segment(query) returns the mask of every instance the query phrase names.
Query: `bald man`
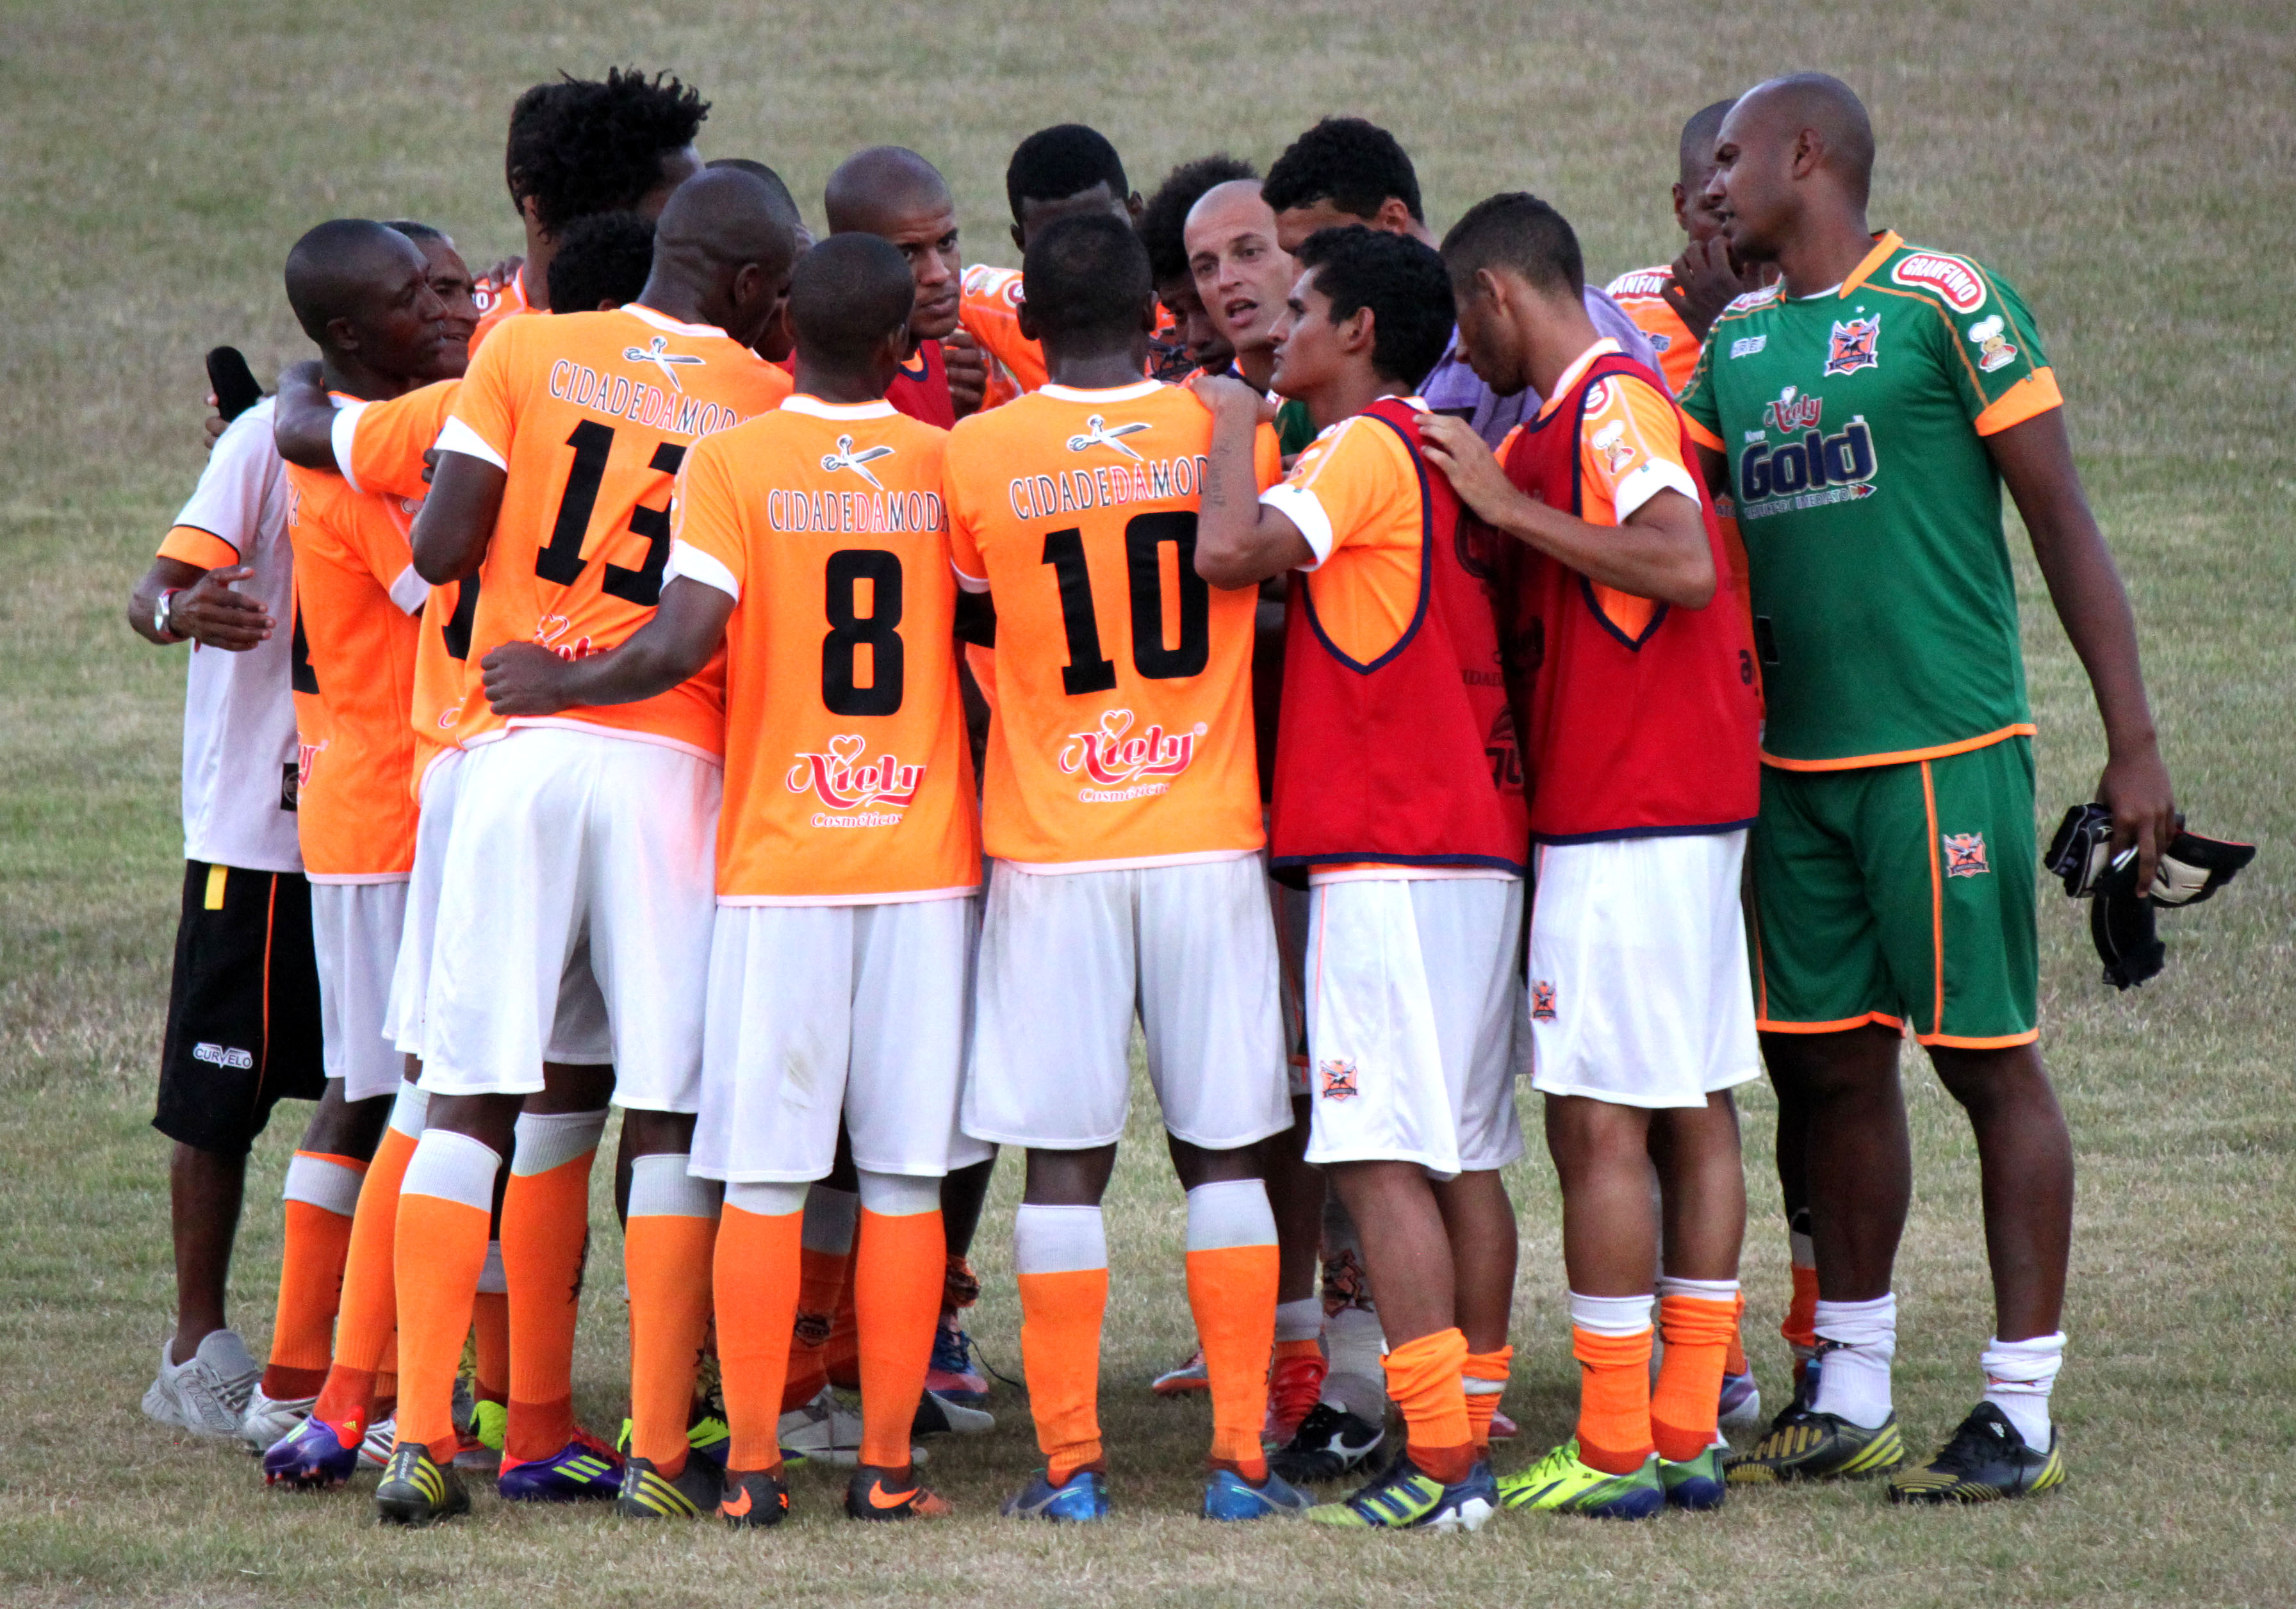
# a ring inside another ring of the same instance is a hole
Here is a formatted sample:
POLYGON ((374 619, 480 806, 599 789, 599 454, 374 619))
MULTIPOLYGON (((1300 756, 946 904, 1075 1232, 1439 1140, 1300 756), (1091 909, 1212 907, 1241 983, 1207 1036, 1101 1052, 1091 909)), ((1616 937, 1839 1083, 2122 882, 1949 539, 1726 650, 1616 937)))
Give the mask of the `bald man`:
POLYGON ((916 301, 910 318, 911 350, 884 396, 898 412, 943 429, 980 408, 988 372, 974 337, 959 326, 962 266, 954 199, 939 170, 914 151, 890 145, 866 148, 849 158, 833 171, 824 190, 825 216, 832 233, 852 231, 874 234, 894 245, 909 264, 916 284, 916 301))
POLYGON ((1979 262, 1870 230, 1866 209, 1875 143, 1863 104, 1839 79, 1801 73, 1756 86, 1725 117, 1705 196, 1738 263, 1776 266, 1778 284, 1735 302, 1717 320, 1683 402, 1710 486, 1732 494, 1748 551, 1752 613, 1767 703, 1761 811, 1751 844, 1763 1049, 1780 1105, 1780 1169, 1790 1212, 1807 1198, 1817 1272, 1816 1387, 1727 1471, 1736 1483, 1877 1474, 1904 1458, 1890 1386, 1897 1322, 1890 1274, 1910 1194, 1910 1154, 1896 1066, 1908 1027, 1975 1131, 1996 1312, 1983 1398, 1935 1459, 1892 1476, 1893 1500, 1969 1501, 2045 1491, 2064 1477, 2063 1450, 2047 1404, 2066 1342, 2060 1326, 2071 1223, 2073 1160, 2069 1133, 2038 1050, 2033 764, 2014 586, 2000 514, 2004 483, 2015 501, 2059 617, 2089 676, 2108 741, 2097 796, 2112 812, 2115 850, 2134 849, 2141 888, 2176 828, 2173 790, 2153 733, 2128 603, 2072 463, 2060 394, 2030 315, 2013 287, 1979 262))
MULTIPOLYGON (((1182 233, 1189 269, 1209 318, 1235 354, 1230 365, 1212 372, 1230 372, 1265 395, 1273 379, 1275 325, 1285 313, 1294 269, 1290 254, 1279 243, 1275 216, 1263 198, 1258 178, 1239 178, 1212 187, 1190 208, 1182 233)), ((1316 433, 1302 404, 1287 401, 1276 417, 1280 443, 1287 457, 1301 451, 1316 433)))

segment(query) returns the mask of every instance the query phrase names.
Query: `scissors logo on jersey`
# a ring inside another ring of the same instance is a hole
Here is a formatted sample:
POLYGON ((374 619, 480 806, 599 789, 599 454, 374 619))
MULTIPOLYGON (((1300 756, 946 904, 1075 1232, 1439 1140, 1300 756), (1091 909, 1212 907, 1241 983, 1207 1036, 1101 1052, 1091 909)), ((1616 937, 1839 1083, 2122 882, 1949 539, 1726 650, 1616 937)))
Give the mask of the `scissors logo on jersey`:
POLYGON ((821 467, 826 473, 850 470, 869 485, 882 491, 882 484, 865 466, 870 463, 895 454, 896 450, 892 445, 880 444, 865 448, 856 453, 851 435, 840 435, 836 440, 836 450, 821 457, 821 467))
POLYGON ((1942 835, 1941 843, 1945 857, 1945 875, 1948 878, 1974 877, 1988 874, 1990 869, 1982 832, 1942 835))
POLYGON ((1833 323, 1830 333, 1828 355, 1823 368, 1823 377, 1846 376, 1866 369, 1878 368, 1879 314, 1833 323))
POLYGON ((1083 772, 1092 785, 1080 788, 1078 796, 1082 803, 1115 802, 1160 795, 1191 764, 1196 742, 1209 729, 1200 722, 1190 731, 1168 733, 1159 724, 1151 723, 1138 737, 1130 735, 1135 718, 1131 710, 1119 708, 1103 712, 1095 730, 1070 734, 1057 760, 1064 775, 1083 772))
POLYGON ((1769 426, 1784 434, 1819 426, 1822 416, 1822 398, 1815 395, 1803 396, 1791 384, 1784 388, 1779 397, 1766 405, 1769 426))
POLYGON ((866 758, 866 739, 859 734, 840 734, 829 739, 825 753, 800 753, 784 783, 791 794, 811 793, 829 809, 814 813, 810 823, 817 827, 868 827, 898 825, 903 818, 900 813, 917 799, 926 768, 923 764, 904 764, 890 754, 866 758))
POLYGON ((1086 417, 1085 432, 1069 437, 1066 445, 1070 452, 1083 452, 1094 446, 1106 446, 1131 461, 1143 461, 1139 453, 1119 438, 1148 430, 1151 427, 1147 421, 1127 422, 1111 428, 1105 425, 1103 415, 1094 414, 1086 417))
POLYGON ((627 347, 623 355, 625 361, 635 363, 650 363, 657 368, 674 389, 682 394, 683 386, 676 371, 679 366, 703 365, 707 361, 699 355, 671 353, 667 348, 667 339, 660 334, 652 338, 647 347, 627 347))

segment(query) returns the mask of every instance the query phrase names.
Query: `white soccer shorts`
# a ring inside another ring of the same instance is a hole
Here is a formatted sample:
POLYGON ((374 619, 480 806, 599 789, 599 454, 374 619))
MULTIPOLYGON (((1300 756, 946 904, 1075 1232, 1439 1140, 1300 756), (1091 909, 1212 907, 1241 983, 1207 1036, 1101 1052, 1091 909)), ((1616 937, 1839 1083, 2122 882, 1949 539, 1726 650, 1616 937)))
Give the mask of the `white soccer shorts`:
POLYGON ((1334 881, 1312 887, 1307 961, 1309 1073, 1313 1090, 1311 1134, 1305 1160, 1316 1164, 1365 1161, 1410 1161, 1443 1178, 1500 1167, 1522 1156, 1524 1146, 1513 1098, 1523 996, 1520 968, 1523 887, 1520 879, 1484 878, 1428 879, 1373 878, 1334 881))
POLYGON ((1030 873, 999 862, 994 868, 981 933, 972 1059, 964 1093, 963 1131, 980 1140, 1048 1149, 1086 1149, 1116 1142, 1124 1131, 1129 1107, 1128 1045, 1136 1011, 1144 1030, 1148 1070, 1169 1133, 1202 1149, 1233 1150, 1291 1127, 1274 927, 1260 857, 1249 854, 1215 862, 1077 873, 1030 873))
POLYGON ((564 978, 586 942, 611 1030, 606 1057, 616 1067, 615 1103, 627 1108, 690 1113, 698 1109, 721 778, 718 764, 678 749, 599 731, 521 727, 466 754, 441 888, 425 1008, 423 1089, 436 1094, 533 1093, 542 1089, 545 1053, 563 1050, 553 1033, 564 978))
POLYGON ((719 905, 712 944, 701 1104, 689 1172, 731 1182, 797 1182, 825 1177, 834 1163, 840 1115, 849 1133, 854 1164, 870 1172, 933 1177, 993 1155, 986 1146, 957 1136, 956 1125, 968 1034, 979 901, 966 897, 879 904, 785 906, 719 905))
POLYGON ((373 882, 311 881, 310 893, 315 957, 319 986, 324 1075, 343 1081, 342 1098, 348 1102, 395 1095, 403 1079, 403 1058, 384 1031, 391 985, 409 894, 409 882, 404 878, 373 882))
POLYGON ((1708 1094, 1752 1080, 1760 1070, 1740 890, 1745 830, 1724 833, 1636 837, 1546 846, 1540 853, 1529 940, 1529 1029, 1534 1049, 1534 1089, 1644 1108, 1703 1107, 1708 1094))

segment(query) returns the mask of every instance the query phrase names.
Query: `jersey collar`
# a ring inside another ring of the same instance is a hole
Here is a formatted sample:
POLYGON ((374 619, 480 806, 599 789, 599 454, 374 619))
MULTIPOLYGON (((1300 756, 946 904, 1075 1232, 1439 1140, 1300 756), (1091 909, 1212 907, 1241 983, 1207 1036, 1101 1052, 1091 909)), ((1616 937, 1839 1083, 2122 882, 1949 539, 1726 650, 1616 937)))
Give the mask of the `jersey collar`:
POLYGON ((1586 370, 1603 356, 1621 353, 1623 349, 1616 338, 1601 337, 1578 355, 1560 376, 1536 416, 1544 419, 1570 393, 1586 370))
POLYGON ((821 419, 834 421, 855 421, 893 416, 898 412, 890 403, 882 400, 852 404, 836 404, 808 394, 793 393, 781 403, 782 410, 821 419))
POLYGON ((1063 401, 1101 404, 1137 400, 1153 395, 1165 388, 1163 382, 1149 379, 1121 387, 1108 388, 1078 388, 1049 382, 1038 388, 1039 394, 1063 401))
POLYGON ((1895 231, 1885 231, 1877 235, 1875 246, 1843 282, 1835 293, 1837 298, 1846 298, 1865 282, 1888 258, 1904 245, 1901 238, 1895 231))
POLYGON ((722 329, 712 325, 680 322, 636 302, 624 305, 620 310, 664 332, 690 337, 716 337, 730 339, 722 329))

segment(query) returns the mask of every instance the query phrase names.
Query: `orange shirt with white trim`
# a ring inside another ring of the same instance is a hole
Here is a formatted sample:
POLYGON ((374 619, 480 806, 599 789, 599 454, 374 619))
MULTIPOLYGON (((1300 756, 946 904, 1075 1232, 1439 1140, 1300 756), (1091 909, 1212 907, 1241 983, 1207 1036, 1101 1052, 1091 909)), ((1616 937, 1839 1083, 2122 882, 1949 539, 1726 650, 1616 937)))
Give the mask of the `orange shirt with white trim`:
POLYGON ((1674 282, 1671 266, 1664 265, 1621 274, 1604 289, 1649 340, 1660 361, 1660 369, 1670 389, 1677 396, 1685 388, 1697 365, 1702 345, 1662 294, 1674 282))
MULTIPOLYGON (((1249 680, 1258 590, 1210 588, 1193 565, 1199 500, 1211 434, 1211 415, 1190 391, 1146 380, 1122 388, 1086 390, 1050 384, 1004 407, 959 421, 950 439, 946 482, 951 545, 961 586, 990 593, 997 614, 994 711, 987 748, 983 821, 987 852, 1028 870, 1075 871, 1223 859, 1257 851, 1264 843, 1249 680)), ((1263 426, 1254 444, 1258 485, 1271 486, 1281 473, 1275 433, 1263 426)))
POLYGON ((726 637, 726 771, 718 849, 718 890, 721 904, 873 904, 963 896, 977 888, 980 869, 973 779, 959 689, 954 627, 957 593, 941 494, 947 432, 899 413, 887 402, 840 406, 799 393, 776 410, 697 444, 682 470, 674 498, 670 575, 712 585, 735 599, 726 637))
POLYGON ((467 350, 470 357, 474 358, 493 331, 506 320, 543 310, 535 308, 527 297, 524 282, 526 269, 522 264, 501 287, 488 286, 489 298, 469 339, 467 350))
MULTIPOLYGON (((1021 271, 987 265, 975 265, 964 269, 961 281, 960 320, 963 327, 972 335, 988 362, 982 411, 991 410, 1046 384, 1048 375, 1040 343, 1021 333, 1018 312, 1023 298, 1021 271)), ((1156 336, 1160 340, 1170 337, 1177 327, 1169 313, 1159 302, 1156 336)))

